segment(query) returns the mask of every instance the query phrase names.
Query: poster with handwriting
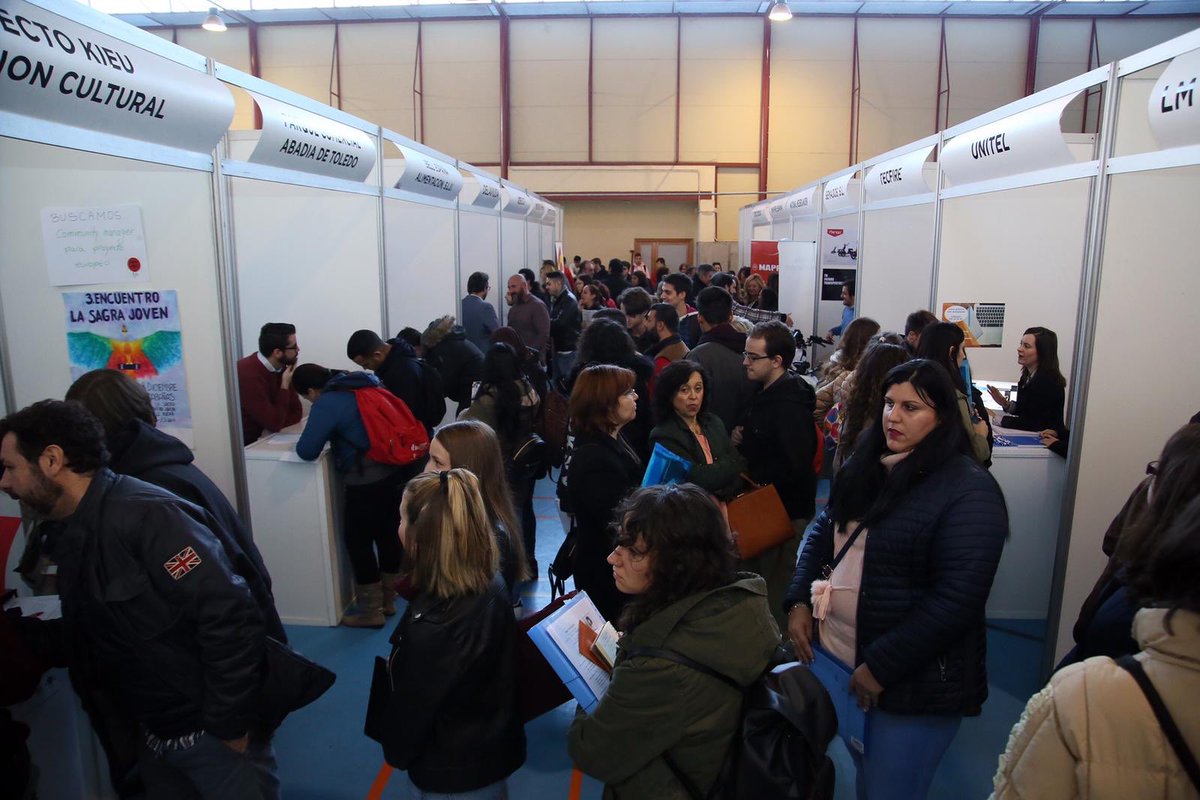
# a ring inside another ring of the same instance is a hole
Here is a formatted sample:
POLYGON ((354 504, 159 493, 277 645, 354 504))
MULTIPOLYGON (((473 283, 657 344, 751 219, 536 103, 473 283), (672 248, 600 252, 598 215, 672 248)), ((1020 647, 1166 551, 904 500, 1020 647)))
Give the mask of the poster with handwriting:
POLYGON ((148 280, 146 247, 140 206, 133 205, 97 207, 43 208, 41 214, 43 244, 51 286, 144 282, 148 280))
POLYGON ((67 320, 67 338, 72 382, 87 372, 97 369, 114 369, 139 382, 149 394, 157 419, 157 427, 180 439, 190 447, 193 443, 192 421, 186 385, 185 367, 182 355, 182 337, 176 290, 158 291, 124 291, 68 292, 63 294, 67 320))

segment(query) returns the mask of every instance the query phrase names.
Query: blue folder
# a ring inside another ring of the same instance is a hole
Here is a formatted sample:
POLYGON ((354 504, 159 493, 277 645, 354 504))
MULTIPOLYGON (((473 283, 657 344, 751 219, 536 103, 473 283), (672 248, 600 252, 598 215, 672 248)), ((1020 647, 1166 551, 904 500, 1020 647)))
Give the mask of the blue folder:
POLYGON ((849 683, 852 673, 850 669, 824 651, 819 646, 813 645, 814 662, 809 667, 830 694, 838 719, 838 732, 849 749, 865 755, 867 750, 870 714, 859 708, 857 698, 849 689, 849 683))
POLYGON ((598 704, 599 700, 583 678, 549 634, 547 628, 553 621, 559 618, 583 598, 587 597, 586 593, 581 591, 578 595, 565 603, 562 607, 528 630, 528 635, 566 687, 588 715, 598 704))
POLYGON ((660 443, 656 443, 649 459, 642 483, 642 487, 666 485, 686 480, 693 463, 669 450, 660 443))

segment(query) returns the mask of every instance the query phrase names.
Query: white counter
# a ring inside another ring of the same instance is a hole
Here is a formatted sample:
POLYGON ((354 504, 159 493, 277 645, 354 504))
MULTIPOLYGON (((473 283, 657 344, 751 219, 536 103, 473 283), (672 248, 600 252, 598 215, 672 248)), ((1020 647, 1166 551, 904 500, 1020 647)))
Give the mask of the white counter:
POLYGON ((253 537, 271 576, 276 607, 284 624, 336 626, 352 598, 353 579, 341 540, 342 508, 342 488, 334 473, 328 446, 315 462, 305 462, 295 455, 295 442, 306 421, 259 440, 244 448, 253 537))

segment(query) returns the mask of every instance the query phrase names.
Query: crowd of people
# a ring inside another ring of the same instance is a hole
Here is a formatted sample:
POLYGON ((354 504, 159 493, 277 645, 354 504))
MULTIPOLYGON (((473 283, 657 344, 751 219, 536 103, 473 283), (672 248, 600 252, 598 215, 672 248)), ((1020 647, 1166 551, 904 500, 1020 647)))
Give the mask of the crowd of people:
MULTIPOLYGON (((869 749, 853 753, 859 798, 923 798, 964 717, 979 714, 987 696, 985 606, 1009 529, 1005 498, 988 469, 997 430, 1030 430, 1065 454, 1064 387, 1054 331, 1031 326, 1019 341, 1017 397, 989 386, 990 406, 973 383, 962 329, 922 309, 908 316, 901 334, 855 314, 853 283, 845 285, 836 352, 816 377, 796 372, 797 339, 777 305, 777 280, 703 264, 675 271, 634 261, 580 260, 566 273, 553 262, 507 277, 505 326, 496 317, 486 273, 471 274, 461 312, 386 339, 369 329, 351 333, 345 353, 359 371, 300 362, 295 326, 269 322, 237 369, 245 443, 298 422, 310 404, 296 454, 315 460, 327 444, 345 488, 342 538, 354 574, 355 599, 342 624, 377 629, 402 611, 372 685, 365 731, 425 797, 505 798, 507 778, 526 761, 519 692, 520 586, 539 575, 533 488, 553 461, 548 420, 557 408, 569 419, 557 495, 570 524, 573 582, 623 635, 609 689, 591 713, 577 715, 566 744, 576 766, 606 783, 606 797, 685 798, 714 786, 741 722, 742 691, 775 662, 781 644, 800 663, 826 656, 845 667, 856 702, 871 718, 869 749), (791 527, 774 545, 743 559, 727 508, 748 490, 772 485, 791 527), (644 473, 658 447, 686 462, 680 483, 643 487, 644 473), (829 502, 818 508, 818 480, 830 476, 829 502)), ((80 377, 62 401, 45 400, 0 420, 0 484, 38 524, 22 566, 25 579, 63 597, 61 620, 0 619, 5 664, 68 665, 122 797, 278 797, 271 731, 297 703, 266 701, 294 687, 270 654, 288 646, 271 594, 271 577, 239 515, 176 439, 159 430, 146 390, 118 371, 100 370, 80 377)), ((1200 538, 1200 428, 1194 421, 1173 436, 1105 538, 1109 562, 1075 627, 1076 647, 1015 728, 995 781, 997 797, 1188 797, 1187 744, 1200 742, 1200 727, 1181 711, 1200 686, 1200 602, 1195 583, 1200 538), (1141 668, 1179 722, 1173 735, 1146 706, 1131 671, 1141 668)))

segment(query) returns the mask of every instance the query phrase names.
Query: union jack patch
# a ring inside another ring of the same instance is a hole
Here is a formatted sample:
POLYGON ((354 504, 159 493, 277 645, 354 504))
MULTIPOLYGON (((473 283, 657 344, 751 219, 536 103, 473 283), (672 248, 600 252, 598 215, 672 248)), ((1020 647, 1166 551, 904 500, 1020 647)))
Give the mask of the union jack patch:
POLYGON ((188 546, 164 563, 164 568, 173 579, 178 580, 201 564, 202 560, 192 547, 188 546))

